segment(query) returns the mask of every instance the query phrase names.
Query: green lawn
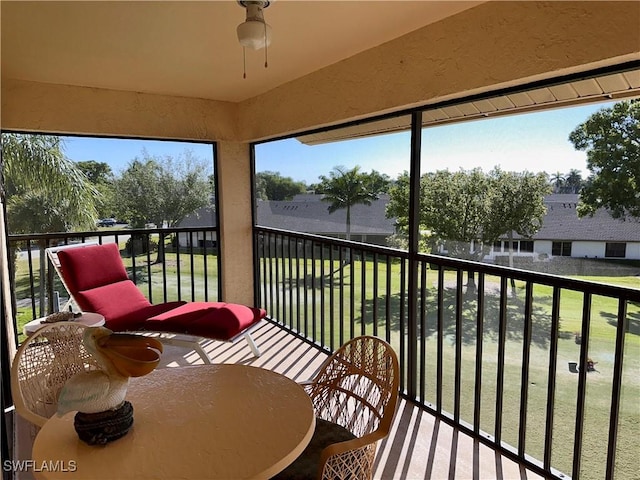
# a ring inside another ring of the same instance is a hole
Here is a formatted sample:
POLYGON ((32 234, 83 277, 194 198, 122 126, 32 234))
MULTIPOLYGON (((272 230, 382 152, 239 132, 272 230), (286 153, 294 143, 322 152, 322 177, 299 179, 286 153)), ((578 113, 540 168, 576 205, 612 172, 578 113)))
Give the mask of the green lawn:
MULTIPOLYGON (((263 293, 263 304, 272 316, 322 340, 324 344, 338 346, 343 339, 362 333, 374 334, 373 313, 377 312, 377 334, 384 337, 387 327, 391 332, 392 343, 398 352, 402 341, 406 350, 407 337, 400 334, 406 327, 406 282, 402 292, 400 264, 392 262, 389 273, 385 263, 378 264, 377 287, 374 292, 374 264, 357 261, 341 269, 336 262, 328 263, 280 260, 267 265, 265 276, 279 272, 279 282, 263 293), (330 310, 331 291, 334 296, 334 310, 330 310), (362 291, 363 278, 368 288, 362 291), (390 305, 388 317, 386 306, 387 299, 390 305), (340 308, 340 289, 343 301, 340 308)), ((589 354, 597 363, 597 372, 588 373, 582 459, 582 478, 605 478, 605 464, 615 343, 617 300, 596 296, 592 300, 590 331, 589 354)), ((583 297, 579 292, 562 290, 560 309, 560 330, 557 357, 553 442, 553 467, 571 475, 578 375, 569 371, 568 362, 578 361, 580 345, 576 344, 574 334, 581 330, 583 297)), ((532 339, 530 354, 526 427, 526 453, 542 460, 545 436, 552 288, 536 285, 533 290, 532 339)), ((637 474, 638 461, 635 452, 640 450, 640 329, 640 305, 629 305, 628 312, 630 327, 625 339, 624 375, 618 439, 616 477, 631 478, 637 474)), ((151 267, 151 283, 145 270, 146 256, 136 257, 136 273, 141 290, 156 302, 163 301, 163 281, 167 283, 167 300, 178 299, 178 288, 183 299, 204 300, 206 290, 211 301, 217 298, 218 278, 216 256, 208 256, 207 269, 209 281, 205 286, 203 255, 196 255, 192 266, 189 255, 180 255, 179 271, 176 253, 167 253, 164 265, 155 263, 151 267)), ((501 440, 516 447, 518 441, 523 341, 524 285, 517 282, 516 295, 508 297, 501 440)), ((495 436, 495 419, 498 354, 499 313, 498 280, 487 276, 483 326, 480 425, 483 431, 495 436)), ((425 402, 436 404, 437 312, 437 272, 427 270, 424 294, 424 320, 419 315, 420 331, 424 333, 424 350, 419 350, 418 378, 425 376, 425 402)), ((477 300, 465 295, 462 300, 460 416, 463 421, 473 425, 477 318, 477 300)), ((443 411, 454 412, 454 367, 456 363, 456 319, 455 273, 446 271, 443 301, 443 411)), ((597 277, 589 280, 635 288, 639 282, 637 277, 597 277)), ((24 266, 18 263, 17 298, 30 297, 24 266)), ((19 311, 19 327, 31 319, 31 312, 19 311)), ((123 258, 127 267, 131 269, 131 258, 123 258)))

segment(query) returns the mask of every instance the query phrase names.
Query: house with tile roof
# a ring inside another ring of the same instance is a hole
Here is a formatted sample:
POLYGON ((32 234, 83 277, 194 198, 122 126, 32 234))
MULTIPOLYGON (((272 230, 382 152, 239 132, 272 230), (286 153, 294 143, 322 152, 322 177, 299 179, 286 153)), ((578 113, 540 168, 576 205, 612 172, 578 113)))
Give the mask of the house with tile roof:
MULTIPOLYGON (((193 246, 199 248, 217 248, 217 236, 216 232, 181 232, 177 234, 180 247, 188 247, 193 246)), ((217 220, 214 208, 211 206, 200 207, 196 212, 187 216, 179 225, 180 228, 187 228, 192 227, 199 228, 207 226, 217 226, 217 220)))
MULTIPOLYGON (((315 234, 342 239, 346 238, 346 210, 342 209, 330 214, 328 210, 329 203, 322 201, 323 194, 298 194, 292 200, 284 201, 258 200, 256 211, 258 225, 299 232, 315 234)), ((395 233, 395 219, 386 218, 385 209, 389 199, 389 195, 383 194, 369 205, 355 205, 351 207, 351 240, 371 244, 386 245, 386 238, 395 233)), ((181 222, 180 227, 216 226, 215 212, 212 207, 203 207, 193 214, 188 216, 181 222)), ((202 247, 206 243, 207 247, 216 245, 215 233, 207 231, 206 235, 199 233, 190 234, 186 233, 179 233, 179 243, 181 247, 191 246, 202 247)))
MULTIPOLYGON (((344 239, 346 235, 346 209, 342 209, 332 213, 328 212, 329 203, 322 201, 323 195, 315 194, 299 194, 289 201, 267 201, 259 200, 257 204, 257 221, 259 225, 299 232, 315 234, 344 239)), ((389 195, 383 194, 369 205, 355 205, 351 207, 351 240, 371 244, 386 245, 386 238, 395 233, 396 218, 386 218, 385 213, 386 206, 389 201, 389 195)))
MULTIPOLYGON (((568 257, 594 259, 627 259, 640 260, 640 219, 614 219, 604 210, 598 210, 593 217, 578 217, 576 209, 579 201, 579 194, 553 194, 544 198, 547 211, 542 227, 533 238, 525 238, 513 233, 514 253, 520 256, 530 256, 542 260, 555 257, 568 257)), ((506 235, 495 244, 486 259, 491 260, 508 254, 509 242, 506 235)))
MULTIPOLYGON (((640 260, 640 219, 613 219, 605 210, 597 211, 594 216, 579 218, 576 210, 579 199, 578 194, 551 194, 544 199, 547 211, 541 230, 531 238, 525 238, 513 233, 514 254, 519 257, 531 257, 536 261, 558 257, 640 260)), ((342 209, 330 214, 327 203, 322 201, 322 195, 312 194, 301 194, 288 201, 257 200, 257 221, 258 225, 299 232, 315 234, 344 239, 346 235, 346 210, 342 209)), ((389 195, 381 195, 370 206, 354 205, 351 210, 351 240, 385 246, 387 237, 396 233, 396 218, 386 218, 385 211, 389 195)), ((206 207, 182 221, 181 227, 215 225, 215 215, 212 208, 206 207)), ((484 261, 498 261, 502 263, 509 253, 509 238, 505 234, 492 248, 484 261)), ((193 240, 195 246, 203 246, 206 239, 207 246, 215 245, 215 234, 208 233, 206 238, 201 234, 193 240)), ((188 246, 192 240, 185 234, 181 234, 180 246, 188 246)))

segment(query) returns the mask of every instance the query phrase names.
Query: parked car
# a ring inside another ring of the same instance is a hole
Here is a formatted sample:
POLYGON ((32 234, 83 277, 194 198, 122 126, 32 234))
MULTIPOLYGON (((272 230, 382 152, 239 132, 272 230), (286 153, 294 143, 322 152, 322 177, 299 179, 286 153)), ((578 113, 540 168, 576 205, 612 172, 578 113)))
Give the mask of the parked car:
POLYGON ((97 222, 97 226, 100 227, 110 227, 115 226, 117 222, 114 218, 104 218, 106 219, 101 219, 97 222))

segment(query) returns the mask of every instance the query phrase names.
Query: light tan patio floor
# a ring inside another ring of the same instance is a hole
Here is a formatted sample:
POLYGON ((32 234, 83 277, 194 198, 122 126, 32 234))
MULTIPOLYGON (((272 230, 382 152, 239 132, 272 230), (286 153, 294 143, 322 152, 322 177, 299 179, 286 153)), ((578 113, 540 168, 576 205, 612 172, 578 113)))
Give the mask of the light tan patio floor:
MULTIPOLYGON (((400 400, 392 431, 389 437, 380 443, 376 459, 375 479, 495 479, 502 480, 511 479, 528 480, 543 478, 498 453, 408 402, 400 400)), ((242 339, 233 344, 221 342, 205 341, 200 342, 214 363, 241 363, 269 369, 278 372, 298 381, 309 379, 327 356, 269 321, 264 321, 251 333, 262 354, 259 358, 254 357, 246 341, 242 339)), ((166 346, 160 368, 169 368, 204 363, 196 352, 176 346, 166 346)), ((29 458, 30 445, 28 432, 21 428, 19 434, 21 458, 29 458)), ((28 479, 23 474, 20 478, 28 479)))

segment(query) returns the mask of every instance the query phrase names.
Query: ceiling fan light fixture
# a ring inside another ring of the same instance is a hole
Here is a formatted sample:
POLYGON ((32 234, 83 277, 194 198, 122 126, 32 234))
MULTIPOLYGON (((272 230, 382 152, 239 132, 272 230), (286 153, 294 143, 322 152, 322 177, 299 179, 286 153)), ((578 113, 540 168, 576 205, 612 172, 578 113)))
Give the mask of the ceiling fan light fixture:
POLYGON ((271 40, 271 26, 265 22, 263 14, 263 9, 269 6, 270 1, 238 1, 238 3, 246 9, 246 21, 237 26, 237 34, 239 43, 244 47, 256 50, 264 48, 270 44, 271 40))

